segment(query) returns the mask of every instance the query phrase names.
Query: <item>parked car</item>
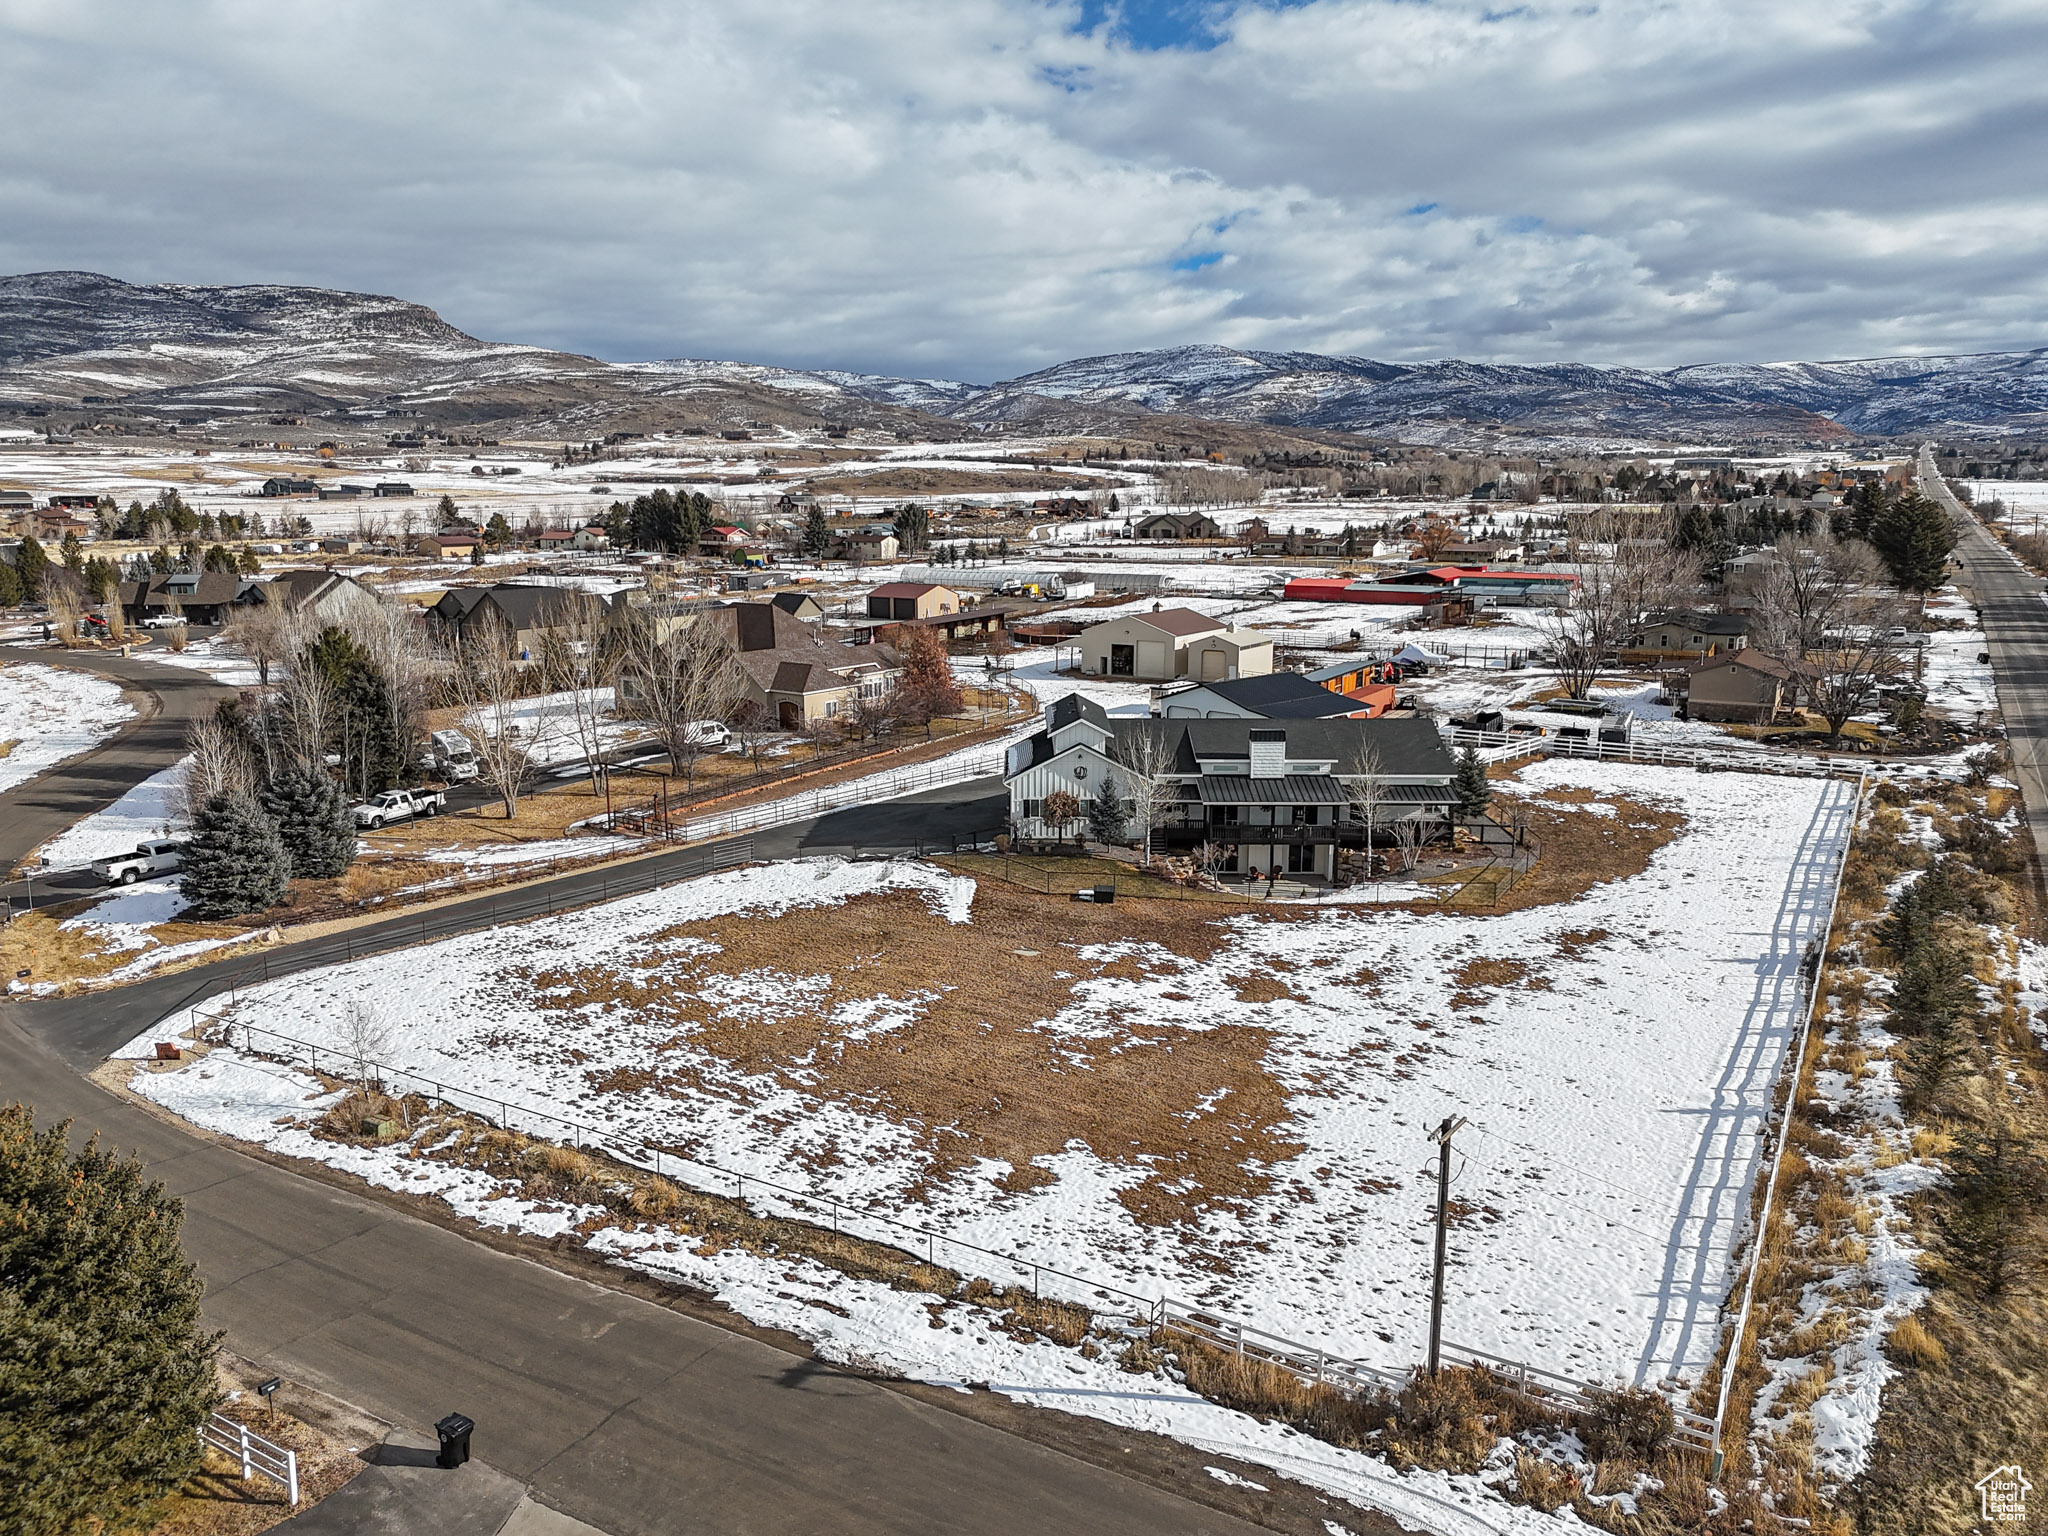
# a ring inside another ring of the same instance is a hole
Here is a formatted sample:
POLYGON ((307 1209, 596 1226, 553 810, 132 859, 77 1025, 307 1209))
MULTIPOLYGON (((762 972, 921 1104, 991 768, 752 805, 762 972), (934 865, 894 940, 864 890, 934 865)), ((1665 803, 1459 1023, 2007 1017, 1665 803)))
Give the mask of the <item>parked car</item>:
POLYGON ((144 622, 145 627, 153 629, 177 627, 187 627, 187 618, 181 614, 158 614, 146 618, 144 622))
POLYGON ((697 746, 723 746, 729 743, 733 734, 730 728, 720 721, 706 721, 689 722, 685 728, 685 741, 697 746))
POLYGON ((432 732, 430 739, 431 750, 423 761, 450 783, 466 782, 477 778, 479 770, 473 744, 463 732, 451 729, 432 732))
POLYGON ((357 826, 377 829, 391 822, 422 816, 437 816, 446 804, 445 792, 402 788, 385 791, 371 798, 368 802, 354 806, 351 813, 357 826))
POLYGON ((96 861, 92 865, 93 871, 109 884, 131 884, 143 878, 180 869, 183 861, 184 842, 176 839, 160 838, 141 842, 133 853, 96 861))

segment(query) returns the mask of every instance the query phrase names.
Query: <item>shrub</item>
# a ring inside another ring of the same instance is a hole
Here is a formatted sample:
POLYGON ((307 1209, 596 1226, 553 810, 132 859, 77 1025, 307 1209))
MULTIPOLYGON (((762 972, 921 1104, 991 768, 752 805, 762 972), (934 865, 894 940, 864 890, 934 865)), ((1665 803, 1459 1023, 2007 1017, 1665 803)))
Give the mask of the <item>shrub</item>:
POLYGON ((1623 1386, 1615 1388, 1590 1388, 1587 1395, 1594 1406, 1577 1416, 1580 1433, 1590 1455, 1599 1460, 1623 1456, 1646 1462, 1664 1445, 1676 1423, 1670 1403, 1652 1388, 1623 1386))

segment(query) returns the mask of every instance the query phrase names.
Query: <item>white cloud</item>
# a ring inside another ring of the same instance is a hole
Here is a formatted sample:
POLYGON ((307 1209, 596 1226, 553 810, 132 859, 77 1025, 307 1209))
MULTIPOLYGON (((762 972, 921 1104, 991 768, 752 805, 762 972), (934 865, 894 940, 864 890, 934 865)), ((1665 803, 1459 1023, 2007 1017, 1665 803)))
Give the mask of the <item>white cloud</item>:
POLYGON ((2048 22, 2038 6, 1869 0, 1608 0, 1600 6, 1358 0, 1210 9, 1217 47, 1136 49, 1110 25, 1077 32, 1078 7, 1021 0, 761 0, 749 5, 220 0, 203 8, 87 0, 0 0, 0 37, 14 82, 0 132, 0 266, 91 268, 138 280, 312 282, 416 297, 474 333, 627 357, 707 355, 990 379, 1073 355, 1201 340, 1382 355, 1668 362, 2038 345, 2047 290, 2048 195, 2040 191, 2048 22))

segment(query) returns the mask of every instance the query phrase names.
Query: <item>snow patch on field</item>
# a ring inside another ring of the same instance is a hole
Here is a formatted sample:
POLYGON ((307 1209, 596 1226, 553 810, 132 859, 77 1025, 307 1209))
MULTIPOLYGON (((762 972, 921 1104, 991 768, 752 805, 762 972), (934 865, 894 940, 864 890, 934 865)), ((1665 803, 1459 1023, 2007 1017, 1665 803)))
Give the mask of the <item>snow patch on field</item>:
POLYGON ((143 839, 173 834, 184 825, 182 780, 191 759, 187 757, 136 785, 110 807, 83 818, 42 846, 42 855, 52 868, 69 869, 133 851, 143 839))
POLYGON ((0 742, 13 744, 0 761, 0 794, 58 764, 93 748, 134 715, 118 684, 89 672, 34 663, 0 662, 0 742))

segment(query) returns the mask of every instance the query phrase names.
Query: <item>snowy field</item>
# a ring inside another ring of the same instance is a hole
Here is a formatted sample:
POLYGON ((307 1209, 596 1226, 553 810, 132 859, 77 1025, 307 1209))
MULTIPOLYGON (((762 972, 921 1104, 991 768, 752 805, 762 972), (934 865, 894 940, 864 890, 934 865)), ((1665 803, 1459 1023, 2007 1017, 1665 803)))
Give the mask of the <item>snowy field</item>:
POLYGON ((0 664, 0 744, 7 744, 5 755, 0 757, 0 792, 5 792, 63 761, 90 750, 135 715, 123 698, 118 683, 75 669, 12 662, 0 664))
MULTIPOLYGON (((935 1127, 889 1111, 885 1095, 839 1091, 835 1063, 922 1047, 950 984, 862 993, 854 959, 798 952, 727 973, 718 958, 757 921, 912 895, 940 933, 976 923, 974 883, 924 865, 807 861, 717 876, 589 910, 280 981, 242 993, 227 1016, 325 1046, 337 1043, 344 1003, 359 999, 394 1028, 393 1066, 600 1126, 608 1143, 684 1145, 723 1167, 798 1184, 1147 1295, 1167 1293, 1372 1363, 1404 1368, 1421 1354, 1427 1272, 1426 1128, 1451 1112, 1473 1118, 1460 1140, 1450 1337, 1585 1379, 1696 1377, 1710 1356, 1775 1070, 1797 1013, 1797 957, 1823 920, 1852 792, 1840 784, 1557 761, 1526 770, 1530 791, 1583 790, 1683 812, 1690 824, 1645 870, 1571 902, 1492 918, 1389 912, 1221 920, 1206 956, 1139 944, 1043 941, 1043 1016, 1026 1028, 1052 1074, 1109 1071, 1121 1055, 1213 1049, 1212 1030, 1243 1031, 1258 1044, 1251 1076, 1217 1075, 1186 1112, 1187 1137, 1244 1137, 1244 1189, 1210 1199, 1115 1143, 1074 1138, 1019 1167, 975 1151, 968 1126, 935 1127), (788 1058, 744 1064, 705 1042, 732 1028, 777 1029, 815 1018, 811 1044, 788 1058), (1139 1219, 1147 1199, 1185 1199, 1175 1220, 1139 1219), (1270 1097, 1275 1118, 1255 1131, 1245 1116, 1270 1097), (741 928, 677 929, 739 917, 741 928)), ((209 1126, 319 1155, 354 1157, 277 1125, 279 1081, 216 1051, 201 1067, 141 1080, 143 1090, 209 1126)), ((958 1359, 928 1352, 922 1313, 907 1336, 879 1315, 857 1321, 889 1337, 888 1358, 927 1376, 959 1371, 958 1359)), ((128 1047, 131 1056, 190 1022, 181 1014, 128 1047)))

